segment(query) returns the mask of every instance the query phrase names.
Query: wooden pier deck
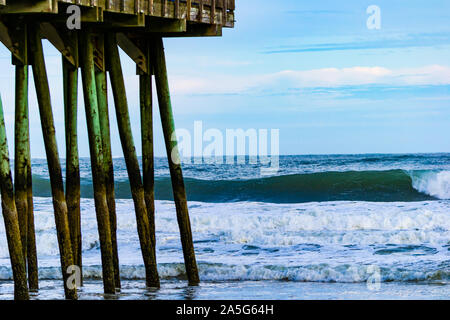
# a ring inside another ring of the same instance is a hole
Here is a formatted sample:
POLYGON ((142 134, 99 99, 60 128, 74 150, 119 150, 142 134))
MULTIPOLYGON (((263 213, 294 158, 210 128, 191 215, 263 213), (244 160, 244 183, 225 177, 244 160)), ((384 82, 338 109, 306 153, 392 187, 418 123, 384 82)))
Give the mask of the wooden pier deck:
POLYGON ((234 28, 234 20, 235 0, 37 0, 33 1, 27 0, 0 0, 0 14, 54 14, 45 17, 46 21, 57 20, 62 15, 67 15, 65 10, 68 5, 79 5, 82 10, 82 21, 86 22, 104 24, 104 26, 122 28, 131 27, 144 28, 140 31, 157 32, 178 33, 178 36, 221 36, 221 28, 234 28), (205 25, 215 25, 217 30, 214 34, 212 27, 206 29, 205 25), (199 26, 204 25, 203 29, 199 26))
POLYGON ((0 0, 0 41, 11 53, 15 74, 14 182, 11 171, 2 102, 0 98, 0 185, 2 208, 14 281, 15 299, 29 300, 29 290, 39 290, 38 267, 33 207, 31 162, 28 101, 29 65, 32 69, 49 171, 64 290, 66 299, 77 299, 77 288, 82 285, 82 243, 80 205, 80 178, 77 125, 78 117, 78 82, 82 84, 89 142, 95 204, 100 244, 104 293, 115 294, 121 286, 116 214, 108 98, 108 74, 114 98, 114 107, 134 204, 138 234, 148 287, 159 287, 160 283, 157 267, 155 227, 153 131, 153 80, 155 85, 170 172, 187 278, 190 285, 197 285, 200 281, 196 260, 184 182, 176 138, 163 41, 164 37, 195 37, 222 36, 222 28, 234 28, 235 0, 0 0), (62 58, 65 126, 66 169, 65 186, 56 137, 50 89, 45 63, 42 39, 47 39, 60 53, 62 58), (137 158, 127 100, 126 87, 121 66, 119 47, 135 62, 139 81, 142 151, 142 172, 137 158), (81 24, 69 25, 68 21, 75 15, 81 24))

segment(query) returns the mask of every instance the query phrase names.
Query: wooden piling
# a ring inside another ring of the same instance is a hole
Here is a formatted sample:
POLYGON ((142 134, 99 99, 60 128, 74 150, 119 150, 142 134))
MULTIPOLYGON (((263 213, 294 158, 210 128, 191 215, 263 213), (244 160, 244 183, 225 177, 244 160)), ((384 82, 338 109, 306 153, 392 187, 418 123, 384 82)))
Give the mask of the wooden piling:
MULTIPOLYGON (((143 180, 145 199, 151 235, 154 245, 156 245, 155 228, 155 213, 154 180, 154 158, 153 135, 153 112, 152 89, 152 82, 151 65, 148 63, 148 73, 141 72, 139 76, 140 82, 140 104, 141 126, 143 180)), ((150 61, 150 55, 148 41, 144 45, 147 63, 150 61)))
POLYGON ((62 60, 63 70, 64 110, 65 122, 66 158, 66 198, 68 209, 68 215, 73 254, 74 264, 80 268, 80 284, 83 285, 82 266, 82 242, 81 225, 80 202, 80 176, 78 146, 77 121, 78 109, 78 69, 71 64, 63 56, 62 60))
POLYGON ((15 138, 15 150, 14 183, 16 208, 18 213, 23 254, 26 268, 28 271, 28 276, 29 290, 38 291, 38 272, 33 209, 32 182, 29 126, 28 93, 28 77, 29 73, 28 62, 28 46, 27 25, 23 19, 23 17, 19 17, 20 22, 20 26, 12 29, 12 34, 18 49, 12 56, 12 61, 15 66, 15 138))
POLYGON ((15 117, 15 163, 14 170, 15 177, 14 182, 16 207, 18 212, 22 246, 25 263, 28 271, 28 276, 29 290, 38 291, 38 277, 37 254, 35 236, 32 187, 32 181, 31 162, 28 108, 28 66, 20 63, 16 61, 16 76, 15 117))
MULTIPOLYGON (((114 176, 114 171, 111 147, 110 127, 109 116, 107 90, 107 83, 106 72, 103 70, 96 69, 95 77, 97 94, 100 125, 101 133, 103 156, 103 162, 107 199, 107 203, 109 211, 109 215, 110 223, 114 270, 115 287, 120 289, 121 285, 117 238, 117 223, 115 199, 114 176)), ((102 44, 99 44, 103 46, 103 41, 98 41, 102 44)), ((103 34, 98 36, 103 39, 103 34)))
POLYGON ((144 194, 143 184, 141 178, 140 169, 133 140, 125 87, 121 65, 117 43, 117 39, 115 33, 107 33, 105 41, 105 47, 107 66, 109 73, 114 97, 116 113, 120 137, 125 159, 134 203, 140 242, 146 273, 146 282, 148 287, 159 287, 160 283, 157 268, 154 244, 150 233, 150 229, 144 194))
POLYGON ((27 116, 28 100, 28 65, 17 64, 15 67, 16 71, 15 106, 15 142, 14 171, 15 176, 14 181, 15 199, 16 207, 19 219, 19 224, 24 261, 26 266, 27 254, 28 219, 28 202, 27 179, 27 175, 28 163, 27 159, 28 147, 28 120, 27 116))
POLYGON ((158 97, 160 113, 170 171, 173 191, 184 256, 185 261, 186 271, 190 285, 198 285, 200 281, 199 278, 193 243, 191 227, 188 210, 186 194, 176 137, 174 121, 171 103, 165 56, 162 37, 152 38, 151 49, 152 64, 155 74, 155 79, 158 97))
POLYGON ((100 243, 102 260, 102 266, 104 289, 104 293, 115 293, 114 269, 109 210, 107 201, 104 170, 103 159, 102 141, 99 114, 96 85, 94 63, 93 44, 92 33, 85 30, 82 34, 80 46, 80 63, 82 75, 83 88, 90 149, 95 202, 100 243))
POLYGON ((39 32, 39 27, 36 25, 29 29, 30 54, 32 62, 32 66, 40 114, 49 172, 52 192, 55 219, 60 255, 65 295, 66 299, 77 299, 77 290, 75 286, 72 290, 68 285, 69 275, 67 272, 68 268, 73 265, 73 260, 68 219, 68 211, 65 199, 63 180, 56 140, 55 130, 50 96, 50 92, 44 58, 42 44, 39 32))
MULTIPOLYGON (((39 290, 37 249, 36 244, 35 226, 34 217, 34 204, 33 199, 32 176, 31 156, 30 143, 30 133, 28 129, 28 143, 27 166, 27 197, 28 201, 27 205, 28 211, 28 225, 27 248, 27 263, 29 290, 35 292, 39 290)), ((28 123, 29 121, 29 117, 27 113, 28 123)), ((27 112, 29 111, 27 108, 27 112)), ((28 127, 29 129, 29 122, 28 127)))
POLYGON ((0 183, 2 207, 2 213, 4 218, 5 228, 14 282, 14 295, 16 300, 29 300, 25 262, 23 255, 17 210, 16 209, 12 179, 9 158, 9 154, 3 110, 2 102, 0 97, 0 183))

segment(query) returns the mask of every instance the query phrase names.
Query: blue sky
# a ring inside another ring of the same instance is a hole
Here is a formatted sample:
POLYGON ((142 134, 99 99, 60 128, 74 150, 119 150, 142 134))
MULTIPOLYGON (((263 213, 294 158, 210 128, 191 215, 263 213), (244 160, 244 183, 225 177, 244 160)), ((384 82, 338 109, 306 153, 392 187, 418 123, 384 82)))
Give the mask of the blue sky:
MULTIPOLYGON (((222 38, 166 39, 166 51, 177 128, 193 129, 194 121, 202 120, 204 128, 233 129, 280 129, 280 150, 282 154, 443 152, 450 152, 450 23, 450 2, 445 0, 411 1, 389 0, 308 1, 288 0, 280 2, 265 0, 237 0, 236 29, 225 29, 222 38), (369 16, 366 12, 368 5, 378 5, 381 9, 382 26, 380 30, 369 30, 365 24, 369 16)), ((64 157, 64 139, 61 66, 59 53, 45 42, 46 59, 52 91, 53 105, 61 156, 64 157)), ((0 47, 0 83, 7 124, 8 136, 12 148, 14 107, 14 72, 7 49, 0 47)), ((138 88, 138 81, 132 61, 122 54, 122 61, 127 83, 127 89, 136 145, 140 154, 138 88)), ((45 155, 33 83, 31 79, 30 92, 32 151, 34 157, 41 157, 45 155)), ((89 156, 83 104, 80 94, 80 156, 89 156)), ((155 149, 157 155, 164 155, 159 115, 155 111, 155 149)), ((118 137, 111 96, 112 137, 118 137)), ((113 156, 122 156, 119 139, 113 141, 113 156)))

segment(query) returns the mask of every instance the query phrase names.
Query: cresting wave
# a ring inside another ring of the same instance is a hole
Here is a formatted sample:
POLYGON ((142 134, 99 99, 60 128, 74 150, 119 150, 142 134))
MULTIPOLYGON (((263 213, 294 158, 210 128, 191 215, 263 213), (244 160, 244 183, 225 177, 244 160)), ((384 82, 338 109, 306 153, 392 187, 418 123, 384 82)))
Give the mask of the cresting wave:
MULTIPOLYGON (((355 201, 396 202, 423 201, 440 199, 445 200, 450 198, 450 171, 422 170, 411 171, 399 170, 390 170, 386 171, 362 171, 330 172, 288 175, 247 180, 202 180, 191 178, 186 178, 186 187, 190 201, 206 202, 210 203, 248 201, 278 203, 297 203, 331 201, 355 201)), ((156 200, 172 200, 170 177, 156 177, 156 200)), ((34 192, 37 197, 51 197, 49 181, 38 176, 34 176, 34 192)), ((131 199, 131 195, 128 180, 116 181, 116 198, 121 199, 131 199)), ((93 198, 92 180, 82 179, 81 193, 83 198, 93 198)))

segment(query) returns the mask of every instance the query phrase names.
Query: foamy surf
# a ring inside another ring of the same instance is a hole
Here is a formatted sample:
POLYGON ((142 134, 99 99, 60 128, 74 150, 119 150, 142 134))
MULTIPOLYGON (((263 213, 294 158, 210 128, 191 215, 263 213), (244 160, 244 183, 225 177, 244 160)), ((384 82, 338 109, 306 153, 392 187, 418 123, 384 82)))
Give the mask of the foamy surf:
MULTIPOLYGON (((338 265, 320 264, 286 267, 282 265, 238 265, 218 264, 198 263, 199 274, 202 281, 213 282, 236 281, 278 281, 336 283, 365 283, 379 271, 380 282, 431 282, 443 284, 450 284, 450 267, 448 263, 446 265, 436 264, 425 271, 419 271, 411 267, 386 265, 381 267, 373 265, 356 265, 344 264, 338 265)), ((187 278, 183 263, 174 263, 172 264, 158 264, 159 274, 162 280, 183 280, 187 278)), ((121 268, 121 280, 145 280, 145 270, 143 265, 131 266, 124 264, 121 268)), ((44 280, 62 280, 60 267, 45 267, 39 269, 39 279, 44 280)), ((100 265, 93 265, 84 267, 83 274, 85 280, 102 280, 102 270, 100 265)), ((12 280, 12 271, 3 265, 0 269, 0 281, 12 280)))
POLYGON ((435 197, 439 199, 450 199, 450 171, 419 171, 417 172, 411 172, 410 175, 412 179, 413 187, 417 190, 425 194, 435 197))
MULTIPOLYGON (((379 271, 380 281, 448 283, 450 271, 450 218, 450 201, 441 200, 437 201, 385 203, 348 201, 303 203, 297 204, 276 204, 256 202, 216 203, 190 202, 190 209, 195 246, 201 281, 274 281, 358 283, 367 281, 375 269, 379 271)), ((185 279, 185 274, 174 205, 171 201, 156 201, 157 247, 158 267, 162 280, 185 279)), ((127 280, 140 280, 144 278, 144 270, 140 251, 132 200, 119 200, 117 204, 119 255, 121 265, 121 276, 127 280)), ((37 244, 41 279, 60 279, 59 259, 51 198, 35 198, 37 244)), ((82 218, 84 273, 87 279, 101 279, 100 254, 93 199, 82 199, 82 218)), ((11 276, 3 222, 0 220, 0 280, 10 280, 11 276)))

